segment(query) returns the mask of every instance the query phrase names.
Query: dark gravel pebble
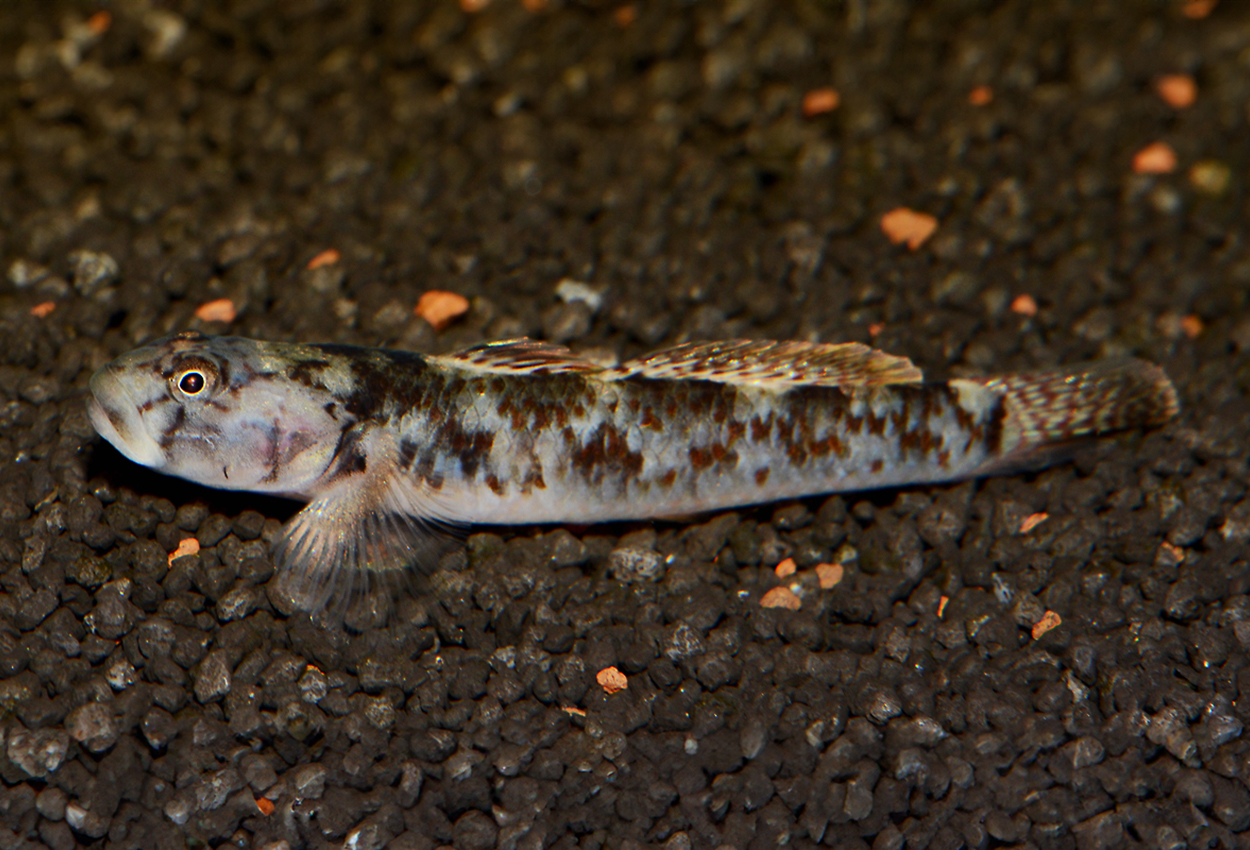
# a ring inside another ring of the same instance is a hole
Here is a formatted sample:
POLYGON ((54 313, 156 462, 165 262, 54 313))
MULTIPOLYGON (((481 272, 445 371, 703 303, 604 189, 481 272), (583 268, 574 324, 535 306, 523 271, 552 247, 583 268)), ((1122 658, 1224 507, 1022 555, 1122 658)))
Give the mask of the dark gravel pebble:
POLYGON ((872 3, 580 4, 494 3, 0 4, 0 424, 0 849, 219 847, 576 850, 759 848, 1128 850, 1250 846, 1250 575, 1248 250, 1244 238, 1250 6, 1222 2, 1204 19, 1186 17, 1190 4, 1087 6, 872 3), (477 529, 392 609, 360 603, 339 624, 296 613, 276 584, 272 548, 292 505, 239 493, 213 493, 139 469, 95 439, 82 402, 92 370, 138 342, 190 326, 218 333, 446 351, 505 336, 539 335, 610 362, 681 341, 737 337, 870 341, 944 377, 1040 369, 1108 356, 1138 355, 1166 366, 1185 408, 1175 426, 1075 449, 1070 463, 982 482, 833 496, 686 519, 593 528, 477 529), (936 215, 939 229, 917 252, 888 243, 879 217, 899 205, 936 215), (425 289, 455 290, 472 301, 467 316, 438 333, 410 313, 425 289), (1177 111, 1154 91, 1161 74, 1193 74, 1198 100, 1177 111), (1133 174, 1134 153, 1161 140, 1177 153, 1174 173, 1133 174), (202 322, 195 308, 225 297, 239 310, 234 323, 202 322), (761 608, 760 599, 782 583, 802 601, 799 611, 761 608), (835 110, 804 114, 805 95, 832 86, 841 97, 835 110), (821 589, 818 565, 842 565, 838 585, 821 589), (604 690, 608 667, 626 676, 625 690, 604 690), (989 104, 968 102, 975 86, 992 87, 989 104), (200 551, 168 560, 187 537, 200 551), (339 261, 309 268, 330 247, 339 261))

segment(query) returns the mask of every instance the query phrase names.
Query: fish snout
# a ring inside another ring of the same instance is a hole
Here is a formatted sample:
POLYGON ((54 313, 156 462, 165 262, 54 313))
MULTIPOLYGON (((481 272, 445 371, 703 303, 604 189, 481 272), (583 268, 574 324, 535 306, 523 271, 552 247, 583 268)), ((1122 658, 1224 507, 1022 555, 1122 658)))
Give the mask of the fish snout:
POLYGON ((145 426, 141 411, 127 387, 124 374, 110 363, 99 370, 90 378, 89 387, 91 395, 87 405, 88 415, 97 433, 129 459, 148 467, 159 468, 165 464, 165 454, 145 426))

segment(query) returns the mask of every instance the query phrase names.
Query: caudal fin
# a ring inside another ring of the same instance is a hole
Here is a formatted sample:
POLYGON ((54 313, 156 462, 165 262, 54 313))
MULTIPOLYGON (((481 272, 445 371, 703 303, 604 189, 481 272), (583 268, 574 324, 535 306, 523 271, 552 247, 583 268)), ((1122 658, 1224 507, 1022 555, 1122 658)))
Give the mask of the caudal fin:
POLYGON ((1001 464, 1005 466, 1028 466, 1032 456, 1047 454, 1049 449, 1083 438, 1128 429, 1153 427, 1166 423, 1178 413, 1179 405, 1174 385, 1160 367, 1137 359, 1123 358, 1103 361, 1078 368, 1052 372, 1004 376, 986 380, 985 387, 1003 392, 1005 414, 1001 464))

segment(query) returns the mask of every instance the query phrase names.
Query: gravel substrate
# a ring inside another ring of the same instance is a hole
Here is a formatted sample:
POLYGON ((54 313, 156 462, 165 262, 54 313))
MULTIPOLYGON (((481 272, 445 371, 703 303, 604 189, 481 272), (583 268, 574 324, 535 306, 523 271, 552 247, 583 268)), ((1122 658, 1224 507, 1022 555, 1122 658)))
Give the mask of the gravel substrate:
POLYGON ((826 846, 857 850, 1250 848, 1250 458, 1250 245, 1246 238, 1250 82, 1250 3, 1151 3, 808 2, 596 3, 496 0, 477 13, 452 2, 131 3, 0 3, 0 808, 0 850, 218 847, 295 848, 752 848, 826 846), (1073 461, 1039 473, 950 486, 855 494, 652 525, 478 530, 390 616, 358 608, 333 629, 290 610, 275 591, 269 547, 294 507, 279 501, 206 491, 135 468, 94 436, 82 400, 92 369, 148 338, 181 329, 446 351, 490 339, 530 334, 611 360, 682 341, 731 337, 870 341, 940 376, 1020 370, 1128 353, 1160 362, 1178 384, 1184 413, 1171 427, 1081 447, 1073 461), (902 206, 936 217, 938 230, 915 251, 886 239, 881 216, 902 206), (469 313, 439 333, 411 312, 426 289, 467 296, 469 313), (1197 82, 1192 106, 1168 105, 1155 83, 1174 73, 1197 82), (238 312, 229 324, 195 318, 196 308, 223 298, 238 312), (200 550, 170 560, 185 537, 200 550))

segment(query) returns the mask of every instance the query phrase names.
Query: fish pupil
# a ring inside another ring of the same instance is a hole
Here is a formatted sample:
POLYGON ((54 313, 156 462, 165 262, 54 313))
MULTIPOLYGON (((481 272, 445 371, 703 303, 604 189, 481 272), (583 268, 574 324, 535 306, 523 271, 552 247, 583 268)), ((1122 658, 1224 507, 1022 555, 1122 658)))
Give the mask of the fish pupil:
POLYGON ((205 382, 204 376, 201 373, 192 371, 185 374, 180 378, 178 385, 180 390, 187 395, 193 395, 198 393, 204 388, 205 382))

